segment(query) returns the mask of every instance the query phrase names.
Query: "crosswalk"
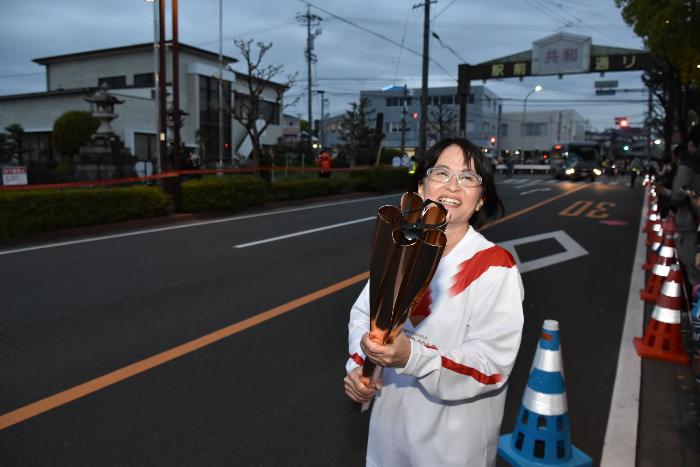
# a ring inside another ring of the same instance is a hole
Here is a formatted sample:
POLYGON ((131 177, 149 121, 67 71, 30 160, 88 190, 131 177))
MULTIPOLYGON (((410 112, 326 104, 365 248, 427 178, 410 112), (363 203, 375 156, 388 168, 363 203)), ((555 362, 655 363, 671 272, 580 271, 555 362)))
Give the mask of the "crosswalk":
MULTIPOLYGON (((562 183, 572 183, 571 181, 540 177, 536 178, 528 177, 514 177, 512 178, 503 178, 495 180, 497 185, 508 185, 522 196, 528 195, 534 193, 547 191, 551 190, 551 186, 562 183)), ((582 181, 577 183, 590 183, 596 185, 607 185, 611 186, 618 185, 622 186, 630 184, 625 178, 616 178, 604 177, 593 182, 582 181)))
MULTIPOLYGON (((546 178, 521 178, 516 177, 512 178, 507 178, 495 181, 497 185, 504 184, 513 185, 515 189, 519 189, 529 187, 545 185, 550 185, 564 183, 572 183, 568 180, 560 180, 552 178, 544 179, 546 178)), ((593 182, 578 182, 581 183, 588 183, 610 185, 625 185, 629 184, 629 181, 621 178, 612 179, 607 177, 603 179, 598 179, 593 182)))

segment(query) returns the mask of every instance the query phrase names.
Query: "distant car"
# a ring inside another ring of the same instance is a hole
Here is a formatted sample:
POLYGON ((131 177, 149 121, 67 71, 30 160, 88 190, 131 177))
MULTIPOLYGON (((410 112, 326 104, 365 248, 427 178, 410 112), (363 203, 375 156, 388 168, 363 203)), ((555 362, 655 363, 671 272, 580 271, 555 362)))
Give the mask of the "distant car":
POLYGON ((588 179, 594 181, 596 177, 602 175, 602 170, 598 162, 594 161, 578 160, 571 160, 556 169, 560 172, 554 176, 557 178, 577 180, 588 179))

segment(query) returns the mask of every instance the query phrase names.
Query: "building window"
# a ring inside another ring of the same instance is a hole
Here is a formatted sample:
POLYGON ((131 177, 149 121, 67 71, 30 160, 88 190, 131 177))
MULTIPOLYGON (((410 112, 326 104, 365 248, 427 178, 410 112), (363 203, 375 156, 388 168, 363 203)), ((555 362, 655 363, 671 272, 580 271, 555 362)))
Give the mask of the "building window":
POLYGON ((110 89, 117 89, 126 87, 126 76, 114 76, 110 77, 104 77, 98 78, 98 88, 105 82, 110 89))
MULTIPOLYGON (((199 98, 200 118, 199 137, 203 163, 218 161, 219 128, 218 95, 218 79, 214 77, 199 75, 199 98)), ((231 119, 225 112, 222 123, 224 148, 224 159, 230 159, 231 155, 231 119)), ((224 80, 222 83, 224 108, 230 108, 231 96, 231 83, 224 80)))
POLYGON ((545 136, 547 133, 547 123, 527 122, 523 127, 523 136, 545 136))
POLYGON ((470 93, 468 99, 469 104, 474 104, 475 102, 475 98, 474 94, 470 93))
POLYGON ((153 87, 155 84, 154 73, 152 72, 149 73, 134 74, 134 86, 139 87, 153 87))
POLYGON ((440 96, 440 103, 444 105, 452 105, 453 103, 453 96, 451 95, 442 95, 444 96, 440 96))

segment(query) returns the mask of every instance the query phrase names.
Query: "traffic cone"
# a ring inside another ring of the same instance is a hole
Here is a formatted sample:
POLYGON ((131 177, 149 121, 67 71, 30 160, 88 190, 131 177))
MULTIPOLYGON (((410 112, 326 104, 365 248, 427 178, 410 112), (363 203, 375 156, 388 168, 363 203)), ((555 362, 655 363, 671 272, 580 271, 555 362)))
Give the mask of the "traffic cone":
POLYGON ((665 234, 662 227, 661 231, 653 236, 653 243, 649 247, 647 251, 647 258, 646 262, 642 265, 642 269, 646 271, 650 271, 657 260, 658 256, 657 251, 660 247, 662 243, 663 238, 665 234))
POLYGON ((675 242, 672 236, 668 235, 664 235, 663 241, 657 252, 657 257, 646 284, 645 289, 640 291, 640 296, 642 300, 651 303, 655 303, 659 296, 659 294, 670 271, 671 265, 677 264, 675 242))
POLYGON ((646 222, 644 227, 641 232, 649 234, 651 226, 654 222, 660 221, 660 217, 658 209, 658 203, 650 199, 649 204, 649 209, 646 222))
POLYGON ((687 365, 691 359, 684 349, 681 332, 682 285, 683 277, 678 265, 672 265, 670 272, 664 284, 642 338, 636 336, 633 341, 638 355, 644 358, 666 361, 679 364, 687 365))
POLYGON ((559 322, 554 320, 545 320, 529 377, 517 418, 514 433, 500 436, 498 454, 512 466, 544 466, 548 465, 567 466, 592 466, 592 459, 570 443, 569 422, 559 335, 559 322))
POLYGON ((676 229, 675 222, 671 219, 665 219, 661 224, 661 228, 657 234, 653 236, 654 240, 648 251, 647 260, 645 264, 643 264, 642 268, 647 271, 651 270, 657 259, 657 252, 662 243, 663 238, 668 237, 668 245, 672 244, 675 249, 675 237, 676 229))

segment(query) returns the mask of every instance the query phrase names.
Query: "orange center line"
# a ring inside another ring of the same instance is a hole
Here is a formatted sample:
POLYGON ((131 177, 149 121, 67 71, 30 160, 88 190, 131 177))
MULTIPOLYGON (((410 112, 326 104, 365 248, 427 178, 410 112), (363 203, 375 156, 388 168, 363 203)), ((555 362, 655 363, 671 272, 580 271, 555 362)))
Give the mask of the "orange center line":
POLYGON ((4 429, 38 415, 131 377, 190 353, 300 307, 341 290, 369 278, 369 272, 364 272, 266 311, 170 349, 76 386, 4 414, 0 416, 0 430, 4 429))
MULTIPOLYGON (((369 270, 359 274, 248 318, 190 341, 106 374, 53 395, 26 405, 4 414, 0 415, 0 430, 4 429, 117 383, 202 348, 305 305, 314 301, 332 294, 369 278, 369 270)), ((524 214, 586 187, 583 185, 523 209, 484 225, 480 230, 484 230, 491 227, 524 214)))

